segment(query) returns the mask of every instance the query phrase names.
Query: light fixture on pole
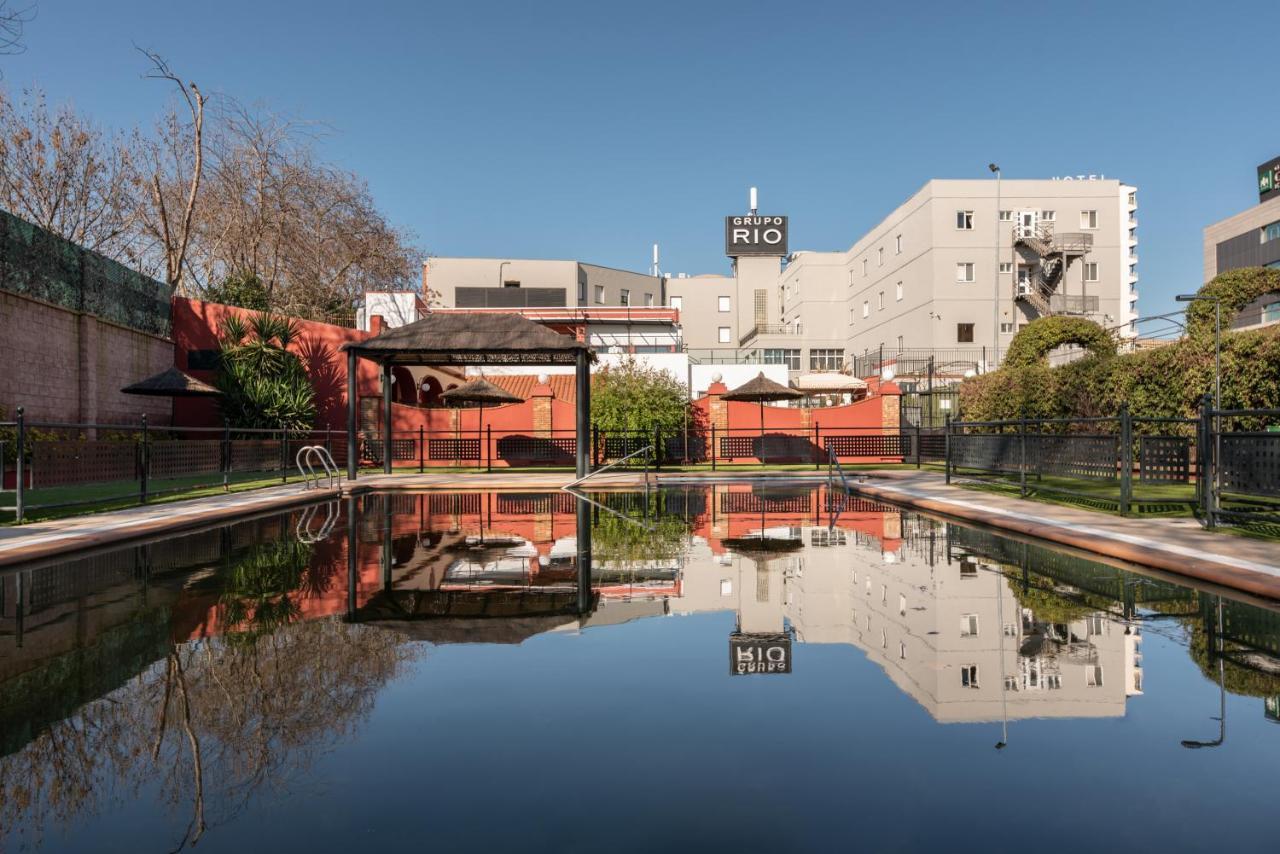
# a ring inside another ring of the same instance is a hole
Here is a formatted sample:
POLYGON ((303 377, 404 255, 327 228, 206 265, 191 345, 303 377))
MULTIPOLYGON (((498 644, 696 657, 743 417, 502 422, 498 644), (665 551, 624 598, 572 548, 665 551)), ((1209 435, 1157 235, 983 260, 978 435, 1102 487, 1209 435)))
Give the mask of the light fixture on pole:
POLYGON ((508 261, 503 261, 499 264, 498 277, 498 287, 504 287, 503 268, 513 262, 508 261))
POLYGON ((999 359, 1000 341, 999 334, 1000 292, 1000 238, 1001 224, 1000 215, 1001 193, 1001 169, 996 163, 989 163, 988 168, 996 177, 995 218, 995 263, 993 269, 994 290, 993 297, 993 342, 992 363, 998 363, 999 359))

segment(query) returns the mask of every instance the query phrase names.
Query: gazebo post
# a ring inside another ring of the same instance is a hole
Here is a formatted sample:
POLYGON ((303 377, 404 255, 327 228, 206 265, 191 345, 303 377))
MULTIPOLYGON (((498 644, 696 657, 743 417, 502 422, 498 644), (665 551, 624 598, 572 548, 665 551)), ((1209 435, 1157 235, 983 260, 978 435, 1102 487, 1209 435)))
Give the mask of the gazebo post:
POLYGON ((591 442, 590 427, 590 350, 580 349, 575 352, 576 412, 576 440, 575 444, 576 458, 576 478, 582 478, 590 473, 590 462, 589 451, 591 442))
POLYGON ((347 473, 349 481, 356 481, 358 471, 357 412, 357 375, 358 357, 355 350, 349 349, 347 353, 347 421, 346 425, 347 437, 347 473))
POLYGON ((384 474, 392 474, 392 403, 391 388, 392 368, 390 362, 385 362, 381 365, 382 381, 383 428, 383 466, 384 474))

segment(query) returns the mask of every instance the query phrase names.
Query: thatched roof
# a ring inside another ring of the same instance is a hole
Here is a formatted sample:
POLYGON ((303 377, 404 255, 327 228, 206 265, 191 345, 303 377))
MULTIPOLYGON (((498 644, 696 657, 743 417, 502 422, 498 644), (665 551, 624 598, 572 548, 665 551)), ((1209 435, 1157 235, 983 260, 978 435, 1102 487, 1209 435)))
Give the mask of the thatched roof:
POLYGON ((449 405, 466 404, 492 405, 522 402, 521 398, 503 389, 484 379, 480 378, 469 382, 459 387, 440 393, 440 399, 449 405))
POLYGON ((152 396, 186 397, 216 396, 222 394, 219 390, 181 371, 175 367, 171 367, 160 373, 120 389, 125 394, 152 396))
POLYGON ((722 395, 722 399, 729 400, 758 402, 797 399, 804 396, 803 393, 779 384, 765 377, 764 373, 760 372, 757 377, 738 387, 722 395))
POLYGON ((591 352, 587 345, 515 313, 482 313, 449 312, 431 314, 421 320, 390 330, 370 339, 346 344, 343 349, 382 363, 413 365, 478 365, 483 364, 572 365, 580 351, 591 352))

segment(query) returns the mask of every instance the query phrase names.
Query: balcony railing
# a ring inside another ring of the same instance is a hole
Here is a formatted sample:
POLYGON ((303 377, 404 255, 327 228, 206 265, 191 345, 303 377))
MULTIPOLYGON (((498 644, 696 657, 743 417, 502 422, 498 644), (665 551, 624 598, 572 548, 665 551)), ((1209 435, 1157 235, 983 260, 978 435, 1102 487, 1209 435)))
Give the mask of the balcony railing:
POLYGON ((798 328, 785 324, 758 324, 740 338, 739 346, 745 346, 746 343, 760 336, 769 335, 795 335, 802 334, 798 328))

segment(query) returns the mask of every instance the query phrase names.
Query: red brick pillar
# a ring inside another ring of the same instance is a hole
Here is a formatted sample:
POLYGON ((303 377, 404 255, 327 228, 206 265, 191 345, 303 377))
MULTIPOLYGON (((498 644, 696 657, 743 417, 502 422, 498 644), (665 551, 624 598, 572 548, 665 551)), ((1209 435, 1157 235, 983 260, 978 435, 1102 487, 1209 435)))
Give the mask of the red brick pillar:
POLYGON ((554 394, 549 384, 549 378, 546 374, 538 375, 538 382, 531 391, 530 400, 532 405, 533 435, 540 438, 551 438, 553 434, 552 402, 554 398, 554 394))
POLYGON ((899 429, 900 407, 900 393, 895 385, 889 384, 881 387, 881 414, 882 428, 887 432, 892 432, 896 433, 899 429))
POLYGON ((714 426, 717 433, 722 434, 728 428, 727 407, 727 402, 722 399, 722 395, 728 391, 727 386, 723 383, 720 375, 716 374, 708 388, 706 396, 708 408, 709 427, 714 426))

